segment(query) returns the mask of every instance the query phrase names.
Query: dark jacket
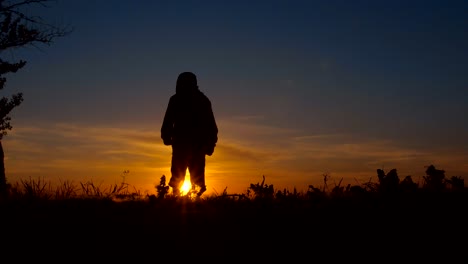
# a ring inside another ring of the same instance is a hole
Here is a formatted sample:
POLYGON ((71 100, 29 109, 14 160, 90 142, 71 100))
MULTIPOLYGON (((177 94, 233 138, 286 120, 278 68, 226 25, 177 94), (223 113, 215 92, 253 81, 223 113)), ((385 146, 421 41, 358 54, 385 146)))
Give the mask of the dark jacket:
POLYGON ((161 137, 165 145, 171 145, 174 147, 204 149, 206 155, 212 155, 218 139, 217 135, 218 131, 217 125, 214 116, 211 103, 207 96, 198 89, 193 89, 188 91, 182 92, 178 90, 170 99, 164 118, 161 130, 161 137))

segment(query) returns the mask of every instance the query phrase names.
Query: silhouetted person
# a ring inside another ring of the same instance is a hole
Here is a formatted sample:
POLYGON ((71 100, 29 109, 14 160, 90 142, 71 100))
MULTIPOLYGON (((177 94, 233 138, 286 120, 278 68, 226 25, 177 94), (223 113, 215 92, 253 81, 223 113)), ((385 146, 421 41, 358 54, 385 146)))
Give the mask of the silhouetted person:
POLYGON ((161 137, 165 145, 172 145, 171 178, 168 185, 172 188, 173 194, 180 195, 180 188, 185 179, 186 170, 189 170, 192 189, 197 192, 198 197, 206 191, 205 178, 205 155, 212 155, 218 139, 218 130, 212 109, 211 102, 206 95, 199 90, 196 75, 191 72, 183 72, 178 77, 176 85, 176 93, 170 97, 169 103, 166 111, 161 129, 161 137))

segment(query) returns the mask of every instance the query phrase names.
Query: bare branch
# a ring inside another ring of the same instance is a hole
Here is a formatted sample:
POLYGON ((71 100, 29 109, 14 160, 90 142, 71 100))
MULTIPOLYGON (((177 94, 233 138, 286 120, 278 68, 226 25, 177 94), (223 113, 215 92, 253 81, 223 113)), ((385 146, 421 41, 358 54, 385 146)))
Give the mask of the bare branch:
MULTIPOLYGON (((37 44, 43 44, 50 45, 54 39, 64 36, 72 32, 72 29, 65 27, 58 27, 43 21, 41 17, 28 15, 19 9, 29 5, 40 5, 47 8, 47 4, 52 0, 28 0, 8 1, 0 0, 0 54, 4 51, 22 47, 30 46, 38 48, 37 44)), ((0 141, 7 133, 7 131, 12 129, 10 122, 11 119, 9 115, 14 108, 20 105, 23 100, 22 93, 17 93, 7 97, 0 98, 0 141)), ((0 59, 0 91, 4 88, 6 81, 5 74, 18 72, 26 63, 23 59, 18 62, 10 62, 0 59)))
POLYGON ((8 6, 3 6, 0 8, 5 9, 12 9, 17 8, 21 6, 33 4, 39 4, 45 7, 47 7, 48 6, 44 3, 46 2, 50 2, 50 0, 25 0, 27 1, 23 1, 16 3, 12 4, 8 6))

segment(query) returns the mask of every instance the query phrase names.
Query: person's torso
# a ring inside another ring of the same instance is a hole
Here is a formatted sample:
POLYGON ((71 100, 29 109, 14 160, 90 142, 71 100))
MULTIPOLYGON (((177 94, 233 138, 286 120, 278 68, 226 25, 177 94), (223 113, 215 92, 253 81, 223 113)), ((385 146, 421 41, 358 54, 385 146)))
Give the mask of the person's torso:
POLYGON ((195 144, 203 141, 206 136, 207 125, 210 111, 210 103, 207 97, 202 92, 197 92, 192 94, 176 94, 174 100, 174 138, 175 143, 195 144))

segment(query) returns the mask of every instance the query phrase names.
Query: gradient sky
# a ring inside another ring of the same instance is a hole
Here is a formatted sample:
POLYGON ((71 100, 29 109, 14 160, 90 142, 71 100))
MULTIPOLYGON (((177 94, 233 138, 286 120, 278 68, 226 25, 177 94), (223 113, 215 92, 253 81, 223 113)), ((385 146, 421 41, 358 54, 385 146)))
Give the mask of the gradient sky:
POLYGON ((71 181, 77 183, 91 181, 104 187, 122 181, 123 171, 130 170, 124 180, 142 192, 155 193, 155 186, 162 175, 170 176, 170 147, 164 146, 160 137, 160 129, 169 98, 175 91, 175 82, 179 72, 192 71, 197 75, 200 89, 211 99, 219 130, 219 142, 212 157, 207 157, 207 192, 244 193, 251 183, 262 182, 262 176, 277 189, 284 188, 306 190, 310 184, 323 188, 323 174, 329 175, 328 186, 362 183, 377 180, 376 169, 397 169, 400 178, 410 174, 414 181, 421 182, 427 165, 446 170, 446 176, 468 177, 468 73, 468 1, 462 1, 197 1, 107 1, 71 0, 52 2, 49 8, 36 8, 29 10, 53 23, 73 26, 73 33, 56 41, 50 46, 22 49, 2 54, 4 59, 24 59, 29 63, 17 73, 10 75, 1 96, 20 91, 24 93, 24 102, 12 112, 13 128, 3 141, 8 182, 39 177, 56 182, 71 181))

